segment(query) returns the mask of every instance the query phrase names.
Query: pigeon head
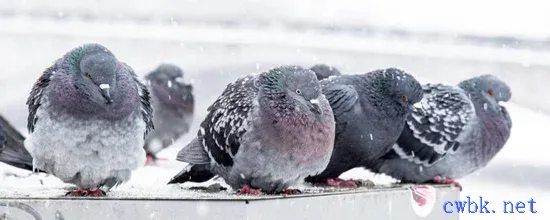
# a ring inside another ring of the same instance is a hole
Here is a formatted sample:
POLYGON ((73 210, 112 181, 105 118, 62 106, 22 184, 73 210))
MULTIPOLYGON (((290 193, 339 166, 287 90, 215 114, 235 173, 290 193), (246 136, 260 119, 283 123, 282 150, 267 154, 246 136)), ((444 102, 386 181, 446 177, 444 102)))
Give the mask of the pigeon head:
POLYGON ((506 83, 499 79, 494 75, 486 74, 462 81, 459 85, 462 88, 468 91, 479 92, 493 98, 498 102, 508 102, 511 98, 511 89, 506 83))
POLYGON ((370 90, 369 96, 375 101, 373 104, 393 106, 397 108, 398 112, 402 112, 407 111, 412 108, 412 105, 422 100, 423 92, 421 84, 410 74, 402 70, 395 68, 384 69, 376 70, 367 74, 367 78, 370 79, 370 84, 367 89, 370 90))
POLYGON ((504 117, 508 127, 511 127, 511 119, 509 113, 506 108, 498 102, 508 102, 511 98, 511 90, 509 86, 503 81, 499 79, 493 75, 487 74, 468 79, 463 81, 459 83, 459 87, 470 93, 471 98, 478 98, 482 97, 484 111, 483 112, 494 116, 496 115, 504 117), (495 111, 486 111, 490 107, 495 111), (486 104, 489 100, 490 105, 486 104))
POLYGON ((149 73, 146 77, 147 80, 151 81, 151 83, 161 84, 176 83, 183 84, 183 72, 178 66, 171 64, 163 63, 158 66, 153 72, 149 73))
POLYGON ((334 76, 341 75, 341 74, 338 69, 334 68, 336 67, 329 66, 325 64, 317 64, 313 66, 309 69, 316 73, 315 74, 318 80, 322 80, 327 78, 331 76, 334 76))
POLYGON ((282 110, 308 111, 318 115, 322 114, 322 111, 319 99, 322 94, 320 85, 314 72, 308 69, 293 65, 288 65, 272 69, 266 73, 262 73, 259 79, 262 84, 262 93, 276 102, 276 107, 282 110))
POLYGON ((187 102, 193 102, 193 86, 184 82, 183 76, 183 72, 178 66, 171 64, 160 64, 157 68, 146 76, 148 83, 152 89, 154 94, 159 100, 165 104, 170 105, 187 105, 192 104, 187 102))
POLYGON ((74 49, 67 54, 69 74, 72 75, 75 82, 75 86, 87 96, 91 100, 97 103, 103 103, 110 104, 114 102, 112 98, 116 84, 118 67, 118 61, 110 51, 104 47, 98 44, 86 44, 74 49))

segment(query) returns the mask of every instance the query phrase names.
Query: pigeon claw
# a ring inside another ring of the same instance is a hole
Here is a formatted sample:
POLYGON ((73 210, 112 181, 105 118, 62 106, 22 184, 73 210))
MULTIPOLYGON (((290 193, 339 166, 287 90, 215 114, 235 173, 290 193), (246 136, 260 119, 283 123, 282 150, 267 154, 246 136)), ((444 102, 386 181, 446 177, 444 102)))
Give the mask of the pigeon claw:
POLYGON ((67 193, 66 196, 81 197, 101 197, 106 196, 106 194, 103 190, 99 189, 94 190, 86 189, 77 189, 67 193))
POLYGON ((444 177, 440 176, 434 176, 432 180, 433 183, 438 184, 444 184, 451 185, 460 189, 460 191, 462 191, 462 187, 460 183, 451 178, 444 177))
POLYGON ((297 189, 287 189, 283 190, 281 194, 286 195, 297 195, 302 194, 301 190, 297 189))
POLYGON ((339 178, 330 178, 328 179, 327 179, 319 185, 329 186, 327 187, 349 188, 357 188, 358 186, 355 180, 343 180, 339 178))
POLYGON ((162 160, 164 161, 169 159, 164 158, 159 158, 155 155, 151 153, 147 153, 146 156, 146 160, 145 165, 152 165, 156 164, 157 161, 162 160))
POLYGON ((242 195, 257 195, 261 194, 261 191, 257 189, 251 188, 250 186, 246 185, 238 191, 237 194, 242 195))

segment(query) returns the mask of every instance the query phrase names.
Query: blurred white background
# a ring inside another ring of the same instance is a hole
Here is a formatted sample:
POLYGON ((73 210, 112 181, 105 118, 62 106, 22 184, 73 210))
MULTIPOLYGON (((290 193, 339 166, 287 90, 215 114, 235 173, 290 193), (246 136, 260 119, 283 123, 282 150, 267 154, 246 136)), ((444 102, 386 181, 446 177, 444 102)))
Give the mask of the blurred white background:
MULTIPOLYGON (((347 73, 362 72, 391 66, 403 68, 416 76, 423 82, 443 82, 454 83, 471 76, 488 73, 494 74, 506 80, 512 86, 513 98, 510 109, 514 125, 511 138, 503 151, 485 168, 460 181, 464 187, 463 196, 483 196, 498 205, 503 200, 528 200, 533 197, 537 203, 538 214, 496 214, 492 215, 464 214, 460 219, 550 219, 550 210, 543 209, 550 207, 550 163, 546 156, 549 152, 545 136, 550 129, 550 103, 546 98, 549 91, 550 68, 550 3, 536 0, 464 0, 460 1, 440 0, 373 0, 355 1, 351 0, 331 1, 326 0, 276 1, 243 0, 225 1, 220 0, 188 1, 164 0, 151 1, 139 0, 58 1, 0 0, 0 42, 2 66, 0 73, 0 114, 5 115, 25 134, 26 112, 25 100, 31 86, 44 69, 65 52, 85 42, 99 42, 110 48, 120 59, 128 63, 143 76, 160 62, 171 62, 179 65, 184 69, 187 79, 196 83, 197 111, 195 126, 201 121, 206 108, 220 93, 227 83, 244 74, 268 69, 276 65, 291 63, 308 66, 318 63, 328 63, 347 73)), ((175 162, 165 167, 147 167, 139 171, 128 187, 142 187, 149 189, 161 186, 184 165, 175 162)), ((40 177, 25 179, 7 176, 2 178, 3 187, 39 187, 38 182, 29 179, 41 179, 55 186, 60 184, 55 178, 40 177)), ((172 159, 193 133, 189 133, 163 155, 172 159)), ((344 175, 351 177, 372 178, 371 174, 357 169, 344 175)), ((18 172, 10 167, 2 167, 3 172, 18 172)), ((375 177, 380 182, 386 182, 385 178, 375 177)))

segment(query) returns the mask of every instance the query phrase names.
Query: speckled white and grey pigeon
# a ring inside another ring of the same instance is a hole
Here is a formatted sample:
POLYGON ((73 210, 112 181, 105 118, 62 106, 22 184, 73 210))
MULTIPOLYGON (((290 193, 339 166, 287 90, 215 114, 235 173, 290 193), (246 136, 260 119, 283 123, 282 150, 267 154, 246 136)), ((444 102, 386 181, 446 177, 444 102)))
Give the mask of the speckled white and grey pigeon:
POLYGON ((33 160, 29 152, 25 149, 24 144, 25 139, 4 117, 0 116, 0 161, 9 165, 22 169, 33 171, 32 161, 33 160))
POLYGON ((329 66, 325 64, 317 64, 313 66, 310 69, 315 72, 316 75, 318 80, 322 80, 327 78, 331 76, 337 76, 341 75, 340 71, 336 68, 332 66, 329 66))
POLYGON ((343 180, 339 178, 341 174, 351 169, 359 167, 370 168, 381 157, 387 153, 398 138, 405 124, 405 119, 410 112, 413 104, 421 100, 422 96, 422 88, 420 83, 410 74, 400 69, 394 68, 376 70, 363 74, 334 76, 321 81, 323 92, 329 101, 334 113, 336 125, 334 150, 329 165, 321 174, 309 177, 305 180, 315 185, 337 187, 357 187, 357 182, 353 180, 343 180))
POLYGON ((218 174, 234 189, 240 189, 240 194, 275 193, 299 193, 299 191, 287 189, 290 185, 303 181, 304 177, 318 173, 327 166, 333 147, 335 126, 332 111, 328 102, 322 93, 319 82, 311 70, 292 65, 284 65, 256 75, 250 75, 243 77, 228 85, 222 94, 208 109, 208 113, 201 125, 197 137, 179 152, 177 159, 191 164, 170 180, 169 184, 191 181, 196 182, 205 181, 218 174))
POLYGON ((509 137, 512 124, 508 111, 498 102, 507 102, 511 97, 510 87, 504 82, 492 75, 482 75, 460 82, 458 86, 438 84, 427 84, 423 86, 424 92, 424 97, 415 107, 408 119, 402 134, 393 148, 373 171, 387 174, 403 182, 452 184, 461 187, 454 179, 461 178, 483 167, 502 149, 509 137))
POLYGON ((152 117, 153 112, 148 89, 140 82, 131 67, 120 61, 105 47, 99 44, 85 44, 70 51, 43 72, 33 87, 27 102, 29 111, 28 124, 29 135, 25 141, 25 146, 32 156, 34 167, 45 171, 59 178, 64 182, 74 184, 79 188, 66 195, 81 196, 102 196, 114 186, 129 180, 132 170, 142 167, 145 161, 144 140, 145 136, 153 127, 152 117))
POLYGON ((147 85, 151 93, 153 108, 155 112, 154 119, 155 130, 147 135, 144 148, 147 155, 147 160, 146 164, 151 164, 158 160, 157 153, 162 150, 172 145, 172 143, 181 137, 189 131, 192 122, 194 111, 194 106, 193 85, 184 82, 183 77, 183 71, 177 66, 172 64, 162 63, 153 71, 146 76, 147 85))

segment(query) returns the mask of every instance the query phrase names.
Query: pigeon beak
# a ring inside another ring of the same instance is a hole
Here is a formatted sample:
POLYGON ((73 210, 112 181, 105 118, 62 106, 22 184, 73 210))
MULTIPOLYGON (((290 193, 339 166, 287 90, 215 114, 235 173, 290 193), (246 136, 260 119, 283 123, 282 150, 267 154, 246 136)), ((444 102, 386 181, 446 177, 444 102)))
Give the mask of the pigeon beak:
POLYGON ((106 104, 110 104, 114 102, 113 101, 111 98, 110 91, 110 85, 108 84, 100 84, 99 86, 101 90, 101 92, 104 97, 107 101, 106 104))
POLYGON ((310 110, 318 114, 321 114, 322 113, 321 109, 319 105, 319 100, 317 99, 313 99, 309 101, 310 103, 309 108, 310 106, 310 110))

